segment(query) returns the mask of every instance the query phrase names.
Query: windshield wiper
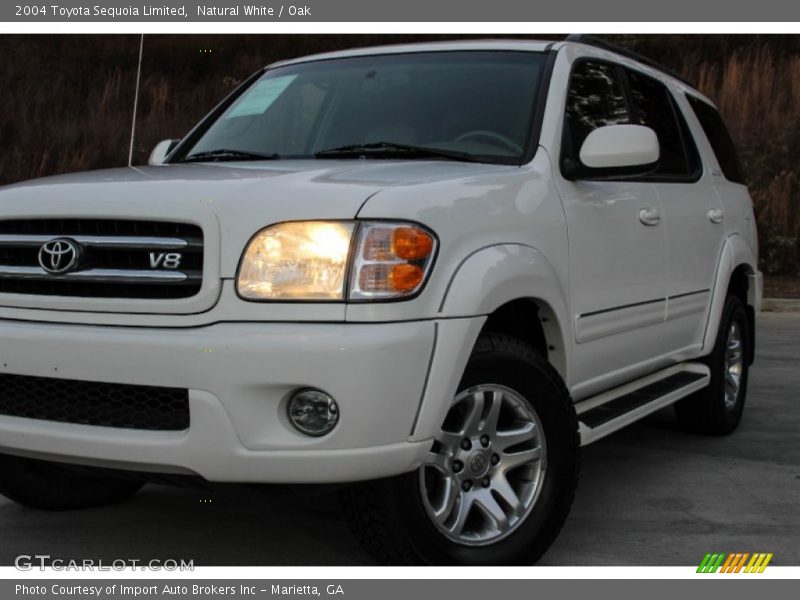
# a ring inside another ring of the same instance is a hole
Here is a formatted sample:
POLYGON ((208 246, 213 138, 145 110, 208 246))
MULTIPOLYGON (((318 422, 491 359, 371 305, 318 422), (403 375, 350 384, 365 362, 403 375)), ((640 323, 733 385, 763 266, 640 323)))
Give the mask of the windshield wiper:
POLYGON ((374 142, 376 143, 352 144, 327 149, 314 153, 317 159, 352 157, 367 157, 396 156, 401 155, 407 158, 443 158, 451 160, 466 162, 485 162, 468 153, 431 147, 396 143, 392 142, 374 142))
POLYGON ((189 155, 178 162, 227 161, 254 160, 275 160, 280 159, 280 155, 276 153, 269 154, 265 154, 248 151, 244 151, 228 149, 215 149, 215 150, 199 152, 189 155))

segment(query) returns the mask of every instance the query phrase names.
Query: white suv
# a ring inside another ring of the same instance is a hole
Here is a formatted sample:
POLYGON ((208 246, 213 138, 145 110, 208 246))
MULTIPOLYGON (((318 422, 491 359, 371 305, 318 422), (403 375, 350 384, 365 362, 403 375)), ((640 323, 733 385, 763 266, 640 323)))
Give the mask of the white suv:
POLYGON ((186 474, 217 482, 342 483, 345 512, 359 538, 383 561, 443 564, 513 564, 534 562, 553 541, 568 513, 577 484, 579 448, 672 403, 681 426, 702 433, 729 434, 741 419, 761 297, 754 213, 727 130, 712 104, 692 87, 647 61, 588 42, 475 41, 359 49, 276 63, 251 76, 180 141, 159 143, 148 166, 57 176, 0 189, 0 491, 21 504, 49 509, 88 507, 126 498, 149 477, 186 474))

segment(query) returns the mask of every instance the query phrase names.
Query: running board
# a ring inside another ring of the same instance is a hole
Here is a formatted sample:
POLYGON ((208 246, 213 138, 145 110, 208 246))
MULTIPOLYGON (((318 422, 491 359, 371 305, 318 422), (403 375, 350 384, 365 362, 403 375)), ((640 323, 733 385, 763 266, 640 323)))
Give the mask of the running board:
POLYGON ((578 415, 581 446, 586 446, 626 426, 707 386, 710 380, 710 370, 706 365, 699 363, 683 363, 647 376, 578 403, 575 408, 578 415))

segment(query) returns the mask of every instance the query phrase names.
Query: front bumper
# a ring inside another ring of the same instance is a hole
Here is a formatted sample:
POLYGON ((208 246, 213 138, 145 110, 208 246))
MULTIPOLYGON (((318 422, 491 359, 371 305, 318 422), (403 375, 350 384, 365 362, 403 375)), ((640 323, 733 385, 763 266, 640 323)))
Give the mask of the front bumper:
POLYGON ((365 480, 398 474, 416 468, 430 448, 432 424, 418 422, 427 415, 442 415, 455 388, 454 369, 462 368, 483 318, 442 321, 422 321, 382 324, 258 323, 226 323, 187 329, 104 327, 0 320, 0 373, 140 385, 189 388, 190 427, 183 431, 150 431, 70 424, 0 415, 0 452, 130 470, 195 474, 211 481, 298 483, 323 483, 365 480), (318 439, 294 431, 286 416, 286 403, 292 391, 304 387, 315 387, 333 395, 340 407, 340 421, 331 433, 318 439), (449 333, 446 345, 438 333, 444 328, 449 333), (452 347, 468 350, 454 353, 452 347))

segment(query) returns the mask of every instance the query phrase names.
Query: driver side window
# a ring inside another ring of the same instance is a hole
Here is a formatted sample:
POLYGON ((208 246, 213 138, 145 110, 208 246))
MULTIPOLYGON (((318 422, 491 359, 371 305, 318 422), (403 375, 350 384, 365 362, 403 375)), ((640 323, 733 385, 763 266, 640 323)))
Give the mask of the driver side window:
POLYGON ((584 61, 577 64, 572 71, 567 96, 565 113, 564 150, 563 157, 576 158, 585 139, 595 129, 602 126, 621 124, 630 124, 631 120, 617 66, 608 63, 589 61, 584 61))

